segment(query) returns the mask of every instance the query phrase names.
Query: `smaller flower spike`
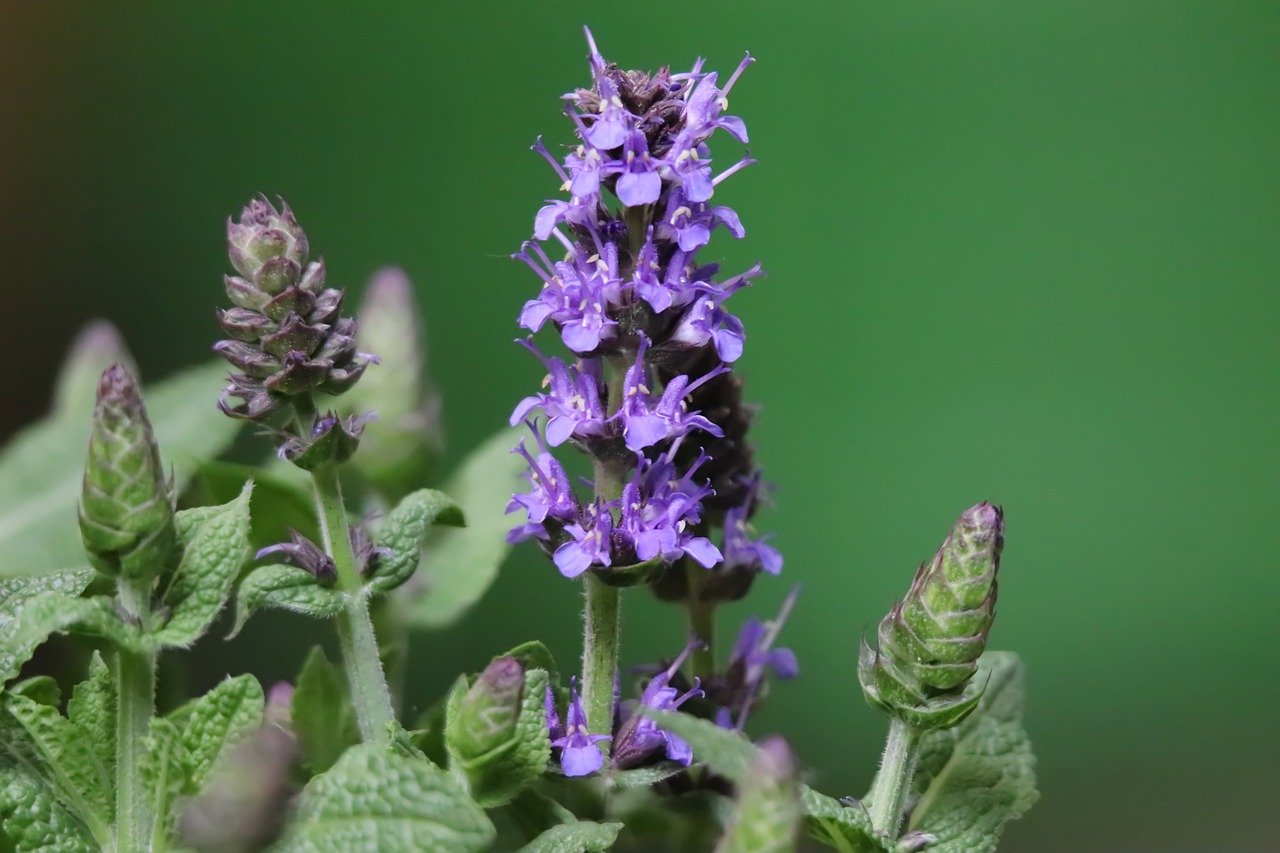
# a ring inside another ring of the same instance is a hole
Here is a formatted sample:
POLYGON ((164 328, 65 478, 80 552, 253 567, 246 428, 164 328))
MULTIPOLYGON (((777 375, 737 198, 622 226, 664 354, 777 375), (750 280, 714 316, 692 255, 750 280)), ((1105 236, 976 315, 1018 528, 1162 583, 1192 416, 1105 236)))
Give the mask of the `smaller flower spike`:
POLYGON ((643 689, 640 705, 619 731, 614 751, 614 765, 621 769, 643 765, 660 756, 686 766, 692 762, 693 754, 689 744, 681 738, 660 728, 656 722, 645 714, 644 709, 674 711, 690 699, 705 696, 698 679, 694 679, 692 687, 682 694, 670 684, 688 656, 704 644, 695 639, 691 641, 669 666, 652 677, 643 689))
POLYGON ((170 568, 178 550, 171 483, 164 473, 155 439, 136 381, 119 363, 103 372, 98 387, 78 518, 83 544, 94 567, 104 574, 138 582, 151 581, 170 568))
POLYGON ((560 749, 560 764, 565 775, 570 777, 583 776, 596 772, 603 764, 603 756, 596 744, 605 740, 612 740, 611 736, 592 734, 588 731, 586 715, 581 703, 575 679, 571 687, 571 699, 565 721, 565 733, 551 742, 552 747, 560 749))
POLYGON ((934 558, 920 567, 905 598, 894 606, 878 626, 878 650, 863 641, 859 657, 859 677, 868 702, 919 730, 950 727, 962 721, 976 706, 986 685, 971 682, 994 618, 997 593, 996 579, 1004 538, 1003 514, 1000 508, 984 501, 964 511, 934 558))

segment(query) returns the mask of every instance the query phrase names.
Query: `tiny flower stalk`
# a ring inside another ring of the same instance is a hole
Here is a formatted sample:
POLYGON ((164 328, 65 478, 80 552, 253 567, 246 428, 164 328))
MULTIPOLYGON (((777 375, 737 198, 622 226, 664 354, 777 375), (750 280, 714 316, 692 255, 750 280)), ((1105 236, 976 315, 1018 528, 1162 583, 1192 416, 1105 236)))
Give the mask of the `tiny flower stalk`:
POLYGON ((344 290, 327 286, 323 260, 309 261, 309 239, 286 203, 277 208, 261 196, 246 205, 238 221, 227 221, 228 256, 238 275, 225 277, 226 291, 234 306, 218 312, 218 322, 228 337, 213 347, 234 369, 218 405, 227 416, 267 424, 280 436, 279 455, 311 474, 322 552, 329 557, 336 588, 347 594, 347 606, 337 620, 338 633, 361 736, 367 742, 386 742, 395 715, 374 632, 337 466, 349 460, 358 447, 366 418, 318 411, 315 395, 340 395, 352 388, 375 358, 357 350, 357 321, 343 314, 344 290))
MULTIPOLYGON (((119 363, 107 369, 99 380, 79 515, 83 543, 94 567, 116 581, 116 605, 124 619, 146 631, 151 624, 151 592, 157 578, 172 566, 177 550, 172 493, 161 465, 158 449, 136 381, 119 363)), ((119 851, 145 850, 148 829, 151 824, 149 797, 141 768, 143 739, 147 736, 155 710, 156 652, 117 647, 113 663, 116 694, 116 840, 119 851)))
POLYGON ((964 511, 933 559, 920 567, 905 598, 894 606, 879 625, 875 650, 864 639, 859 656, 859 677, 867 702, 891 715, 892 719, 881 768, 867 797, 874 827, 896 839, 915 767, 920 739, 925 732, 955 726, 975 710, 986 686, 973 680, 995 614, 997 576, 1004 539, 1003 513, 1000 508, 984 501, 964 511))

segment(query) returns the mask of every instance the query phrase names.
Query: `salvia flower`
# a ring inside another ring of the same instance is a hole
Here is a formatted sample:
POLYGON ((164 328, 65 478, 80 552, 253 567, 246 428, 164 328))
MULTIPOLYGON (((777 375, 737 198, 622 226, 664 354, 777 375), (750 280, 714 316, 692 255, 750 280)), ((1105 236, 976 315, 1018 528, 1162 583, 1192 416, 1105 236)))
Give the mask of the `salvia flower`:
POLYGON ((692 762, 693 754, 688 743, 676 735, 663 729, 645 713, 646 709, 661 711, 675 711, 691 699, 705 696, 698 679, 694 679, 692 687, 682 692, 671 684, 686 659, 701 643, 695 640, 691 642, 669 666, 651 677, 644 687, 638 704, 632 714, 619 730, 614 749, 614 765, 621 769, 639 766, 660 757, 687 766, 692 762))
POLYGON ((507 537, 509 542, 518 542, 533 537, 549 541, 550 534, 545 525, 549 522, 571 523, 579 516, 580 508, 567 473, 551 452, 536 426, 530 423, 530 428, 539 447, 536 456, 530 453, 523 441, 512 451, 524 457, 530 466, 523 475, 530 487, 528 492, 514 494, 506 508, 507 513, 524 509, 527 523, 511 529, 507 537))
MULTIPOLYGON (((337 581, 336 568, 332 558, 318 545, 297 531, 292 529, 289 541, 275 544, 260 549, 255 556, 256 560, 274 559, 282 564, 294 566, 308 572, 323 584, 331 585, 337 581)), ((370 576, 375 572, 379 561, 387 555, 387 549, 375 546, 364 524, 352 524, 349 529, 349 539, 358 570, 362 576, 370 576)))
POLYGON ((863 641, 859 658, 859 677, 868 702, 918 729, 944 728, 960 722, 976 707, 985 686, 972 681, 995 614, 998 569, 1004 538, 1003 512, 999 507, 983 501, 963 512, 933 559, 920 567, 905 598, 894 606, 882 620, 877 631, 878 649, 863 641))
POLYGON ((178 549, 174 517, 174 498, 169 478, 165 476, 153 431, 136 381, 122 365, 115 364, 102 373, 98 387, 82 487, 79 522, 82 539, 91 562, 101 573, 134 581, 150 581, 169 569, 178 549))
POLYGON ((630 543, 638 559, 645 561, 660 557, 667 562, 672 562, 686 554, 705 568, 709 568, 722 560, 722 554, 708 538, 695 532, 701 519, 701 500, 710 493, 710 488, 696 483, 695 478, 702 461, 698 460, 682 475, 678 475, 670 453, 652 462, 642 459, 637 468, 636 477, 623 488, 620 531, 630 543))
MULTIPOLYGON (((604 740, 611 740, 611 736, 590 733, 587 727, 586 715, 581 703, 575 680, 571 687, 571 699, 566 716, 563 733, 551 741, 551 746, 560 750, 559 760, 564 775, 572 777, 589 775, 603 767, 603 757, 597 743, 604 740)), ((547 721, 553 735, 559 727, 558 715, 553 726, 550 714, 547 721)))
POLYGON ((645 360, 648 341, 642 338, 637 351, 636 360, 628 370, 623 383, 622 406, 616 417, 621 419, 627 449, 639 451, 665 440, 678 438, 696 429, 721 437, 724 433, 715 423, 697 413, 690 413, 685 397, 691 392, 728 369, 722 367, 707 374, 691 384, 688 376, 682 375, 674 377, 667 382, 659 396, 650 390, 649 368, 645 360))
POLYGON ((709 698, 718 706, 716 718, 718 724, 725 728, 743 729, 749 716, 756 708, 766 692, 768 676, 772 676, 782 680, 789 680, 799 675, 799 664, 795 654, 790 648, 775 648, 774 644, 794 605, 799 589, 793 589, 785 599, 777 616, 766 622, 750 616, 742 625, 723 676, 712 679, 708 687, 709 698))
POLYGON ((286 203, 278 209, 260 195, 245 207, 238 222, 228 220, 228 256, 239 275, 226 277, 226 288, 233 307, 218 312, 218 322, 229 337, 213 347, 235 370, 218 404, 228 416, 260 421, 296 397, 317 392, 338 395, 357 382, 373 358, 357 351, 355 320, 341 316, 343 291, 326 286, 324 261, 308 261, 308 238, 286 203))
POLYGON ((553 562, 566 578, 576 578, 592 566, 607 567, 612 564, 612 539, 613 525, 612 504, 598 500, 584 509, 580 520, 567 524, 564 529, 570 538, 556 549, 553 555, 553 562))
POLYGON ((525 420, 532 411, 539 410, 546 416, 546 439, 551 446, 558 446, 572 437, 584 440, 605 435, 608 429, 602 401, 602 383, 597 363, 588 360, 577 366, 569 366, 557 358, 546 358, 535 348, 526 342, 529 349, 543 361, 549 371, 544 382, 549 391, 527 397, 518 404, 508 421, 513 426, 525 420))

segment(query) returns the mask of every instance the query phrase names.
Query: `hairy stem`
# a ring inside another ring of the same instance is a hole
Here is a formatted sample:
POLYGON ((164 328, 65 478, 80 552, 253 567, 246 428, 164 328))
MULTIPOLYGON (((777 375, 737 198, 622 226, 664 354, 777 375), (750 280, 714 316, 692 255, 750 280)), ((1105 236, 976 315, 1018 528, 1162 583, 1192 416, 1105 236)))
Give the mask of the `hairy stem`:
MULTIPOLYGON (((140 767, 144 747, 143 742, 148 735, 155 708, 156 658, 154 653, 140 653, 117 647, 115 659, 115 678, 117 690, 116 744, 116 849, 122 853, 147 850, 153 815, 140 767)), ((146 584, 133 585, 122 578, 119 583, 117 600, 126 617, 145 626, 150 617, 150 593, 146 584)))
POLYGON ((705 680, 713 675, 715 668, 715 603, 701 600, 701 585, 704 573, 690 560, 686 560, 686 565, 688 596, 687 601, 690 629, 695 638, 701 641, 703 645, 692 652, 690 659, 692 674, 705 680))
POLYGON ((880 768, 868 794, 870 818, 875 829, 886 834, 891 840, 896 840, 900 830, 906 798, 910 791, 918 757, 921 733, 899 719, 892 719, 880 768))
MULTIPOLYGON (((596 734, 611 734, 613 719, 614 681, 617 668, 620 637, 620 589, 603 583, 593 572, 586 572, 584 583, 583 696, 589 731, 596 734)), ((620 497, 625 469, 615 460, 596 458, 594 466, 594 483, 596 496, 605 501, 612 501, 620 497)), ((612 415, 620 408, 625 366, 612 360, 606 363, 608 414, 612 415)), ((609 741, 600 741, 599 748, 608 757, 609 741)))
POLYGON ((385 744, 389 736, 388 726, 396 720, 369 610, 369 602, 362 589, 363 583, 351 546, 348 520, 336 465, 327 465, 311 472, 323 546, 334 562, 339 588, 347 594, 347 604, 337 621, 342 656, 362 741, 385 744))

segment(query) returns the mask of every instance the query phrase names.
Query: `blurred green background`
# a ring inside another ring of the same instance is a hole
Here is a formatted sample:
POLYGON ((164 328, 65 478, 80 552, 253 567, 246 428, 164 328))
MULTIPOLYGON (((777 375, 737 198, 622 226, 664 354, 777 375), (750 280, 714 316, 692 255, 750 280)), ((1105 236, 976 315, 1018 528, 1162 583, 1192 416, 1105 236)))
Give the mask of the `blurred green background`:
MULTIPOLYGON (((453 459, 491 433, 541 374, 513 345, 514 317, 536 280, 509 259, 557 182, 528 144, 568 140, 557 96, 588 79, 580 25, 591 23, 606 55, 627 66, 688 65, 699 53, 726 70, 749 48, 759 59, 734 91, 733 112, 746 118, 759 161, 716 195, 743 215, 748 239, 711 244, 731 269, 761 258, 770 275, 735 301, 750 335, 741 370, 762 410, 756 432, 760 456, 777 485, 777 507, 760 518, 788 557, 783 580, 762 582, 727 618, 771 613, 792 582, 805 588, 785 638, 802 659, 803 679, 777 689, 755 730, 788 732, 825 791, 861 794, 874 767, 885 723, 860 700, 854 675, 855 642, 904 588, 962 508, 982 498, 1005 505, 1009 532, 994 646, 1020 650, 1031 668, 1029 727, 1039 755, 1043 802, 1007 835, 1007 850, 1257 850, 1278 847, 1277 623, 1280 207, 1280 5, 1273 2, 1101 2, 569 4, 39 3, 0 1, 0 338, 5 366, 2 434, 42 411, 56 360, 75 328, 95 315, 117 320, 149 377, 207 358, 223 269, 222 220, 256 190, 290 199, 337 280, 358 287, 378 264, 400 262, 418 284, 431 339, 433 373, 444 392, 453 459)), ((544 635, 566 661, 576 654, 578 591, 531 551, 519 551, 474 617, 451 633, 416 638, 411 698, 422 704, 455 673, 523 639, 544 635)), ((264 678, 289 677, 314 628, 282 617, 195 658, 205 684, 249 656, 264 678)), ((641 593, 628 598, 623 653, 632 663, 678 650, 681 619, 641 593)), ((715 148, 725 163, 739 155, 727 137, 715 148)))

